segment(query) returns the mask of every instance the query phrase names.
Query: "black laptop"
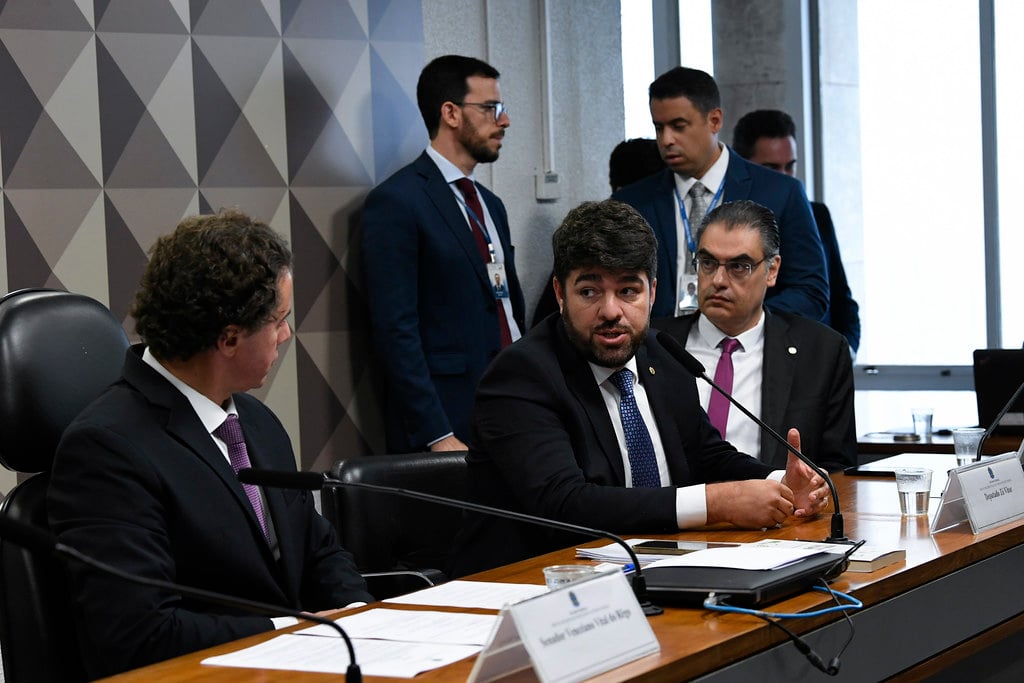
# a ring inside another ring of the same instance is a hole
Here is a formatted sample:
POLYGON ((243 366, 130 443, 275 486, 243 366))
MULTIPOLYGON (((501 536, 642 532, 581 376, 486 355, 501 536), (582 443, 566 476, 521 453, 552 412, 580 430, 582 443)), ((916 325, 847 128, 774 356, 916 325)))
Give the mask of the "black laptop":
POLYGON ((651 600, 656 604, 698 606, 713 592, 728 605, 758 608, 808 590, 822 579, 835 577, 846 568, 846 557, 833 553, 817 553, 781 568, 766 570, 755 570, 709 567, 672 566, 643 568, 643 573, 651 600))
MULTIPOLYGON (((986 428, 991 425, 998 413, 1024 381, 1024 349, 976 349, 974 353, 974 381, 980 427, 986 428)), ((1024 434, 1024 393, 1000 421, 993 433, 999 434, 1024 434)))

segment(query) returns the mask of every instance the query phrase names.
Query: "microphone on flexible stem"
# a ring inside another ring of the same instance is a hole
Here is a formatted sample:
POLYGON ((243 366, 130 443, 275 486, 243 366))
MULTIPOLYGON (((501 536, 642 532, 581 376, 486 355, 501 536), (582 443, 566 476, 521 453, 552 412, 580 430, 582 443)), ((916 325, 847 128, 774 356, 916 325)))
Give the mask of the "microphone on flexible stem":
POLYGON ((36 554, 54 556, 75 561, 132 583, 168 590, 201 602, 219 604, 262 616, 271 614, 294 617, 331 627, 340 634, 348 649, 349 664, 345 677, 346 683, 362 683, 361 671, 356 661, 354 647, 347 633, 335 621, 321 616, 267 603, 260 602, 129 573, 85 554, 75 548, 57 541, 53 534, 36 526, 0 515, 0 536, 36 554))
POLYGON ((365 483, 344 481, 331 477, 327 473, 242 469, 238 473, 238 478, 241 483, 281 488, 292 488, 308 490, 318 490, 326 486, 355 488, 400 496, 434 503, 463 510, 468 510, 488 515, 576 533, 594 538, 610 539, 625 549, 635 569, 632 581, 633 592, 646 617, 663 614, 663 609, 650 601, 638 557, 632 547, 620 537, 609 532, 527 514, 402 488, 365 483))
POLYGON ((705 381, 754 422, 763 430, 784 446, 823 479, 828 486, 835 504, 835 510, 832 515, 830 536, 823 542, 849 544, 853 543, 845 536, 843 516, 841 512, 839 496, 831 479, 825 470, 819 467, 764 422, 754 415, 730 394, 721 388, 707 376, 704 366, 695 358, 671 335, 663 330, 656 335, 658 341, 668 353, 693 375, 705 381))
POLYGON ((1002 419, 1014 404, 1024 391, 1024 383, 1022 383, 1011 397, 1002 408, 990 425, 983 434, 978 444, 975 456, 975 461, 981 458, 982 448, 985 442, 991 435, 997 427, 1002 419))

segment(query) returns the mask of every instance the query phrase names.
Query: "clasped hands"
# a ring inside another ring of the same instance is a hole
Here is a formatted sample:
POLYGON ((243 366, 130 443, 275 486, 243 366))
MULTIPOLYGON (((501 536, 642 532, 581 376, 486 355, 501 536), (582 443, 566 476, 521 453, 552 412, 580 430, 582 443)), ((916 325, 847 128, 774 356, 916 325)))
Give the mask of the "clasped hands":
MULTIPOLYGON (((771 479, 724 482, 706 485, 706 492, 708 523, 728 522, 743 528, 762 528, 780 525, 791 515, 798 517, 809 517, 823 512, 828 505, 829 488, 824 480, 791 452, 787 461, 786 472, 780 483, 771 479)), ((798 429, 789 429, 786 441, 800 451, 800 435, 798 429)))

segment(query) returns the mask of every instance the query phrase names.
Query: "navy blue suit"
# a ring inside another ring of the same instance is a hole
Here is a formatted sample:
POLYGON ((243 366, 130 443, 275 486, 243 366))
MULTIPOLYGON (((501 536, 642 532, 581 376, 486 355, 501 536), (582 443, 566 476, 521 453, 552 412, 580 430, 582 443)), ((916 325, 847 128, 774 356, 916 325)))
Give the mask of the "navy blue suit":
MULTIPOLYGON (((388 452, 411 452, 425 449, 428 443, 450 432, 463 441, 467 441, 469 417, 476 386, 486 367, 501 349, 497 307, 490 279, 470 228, 454 195, 434 161, 425 152, 370 192, 364 208, 362 253, 375 349, 387 378, 386 424, 388 452)), ((523 330, 525 303, 516 271, 506 211, 500 199, 484 187, 476 185, 494 222, 504 252, 506 279, 515 320, 523 330)))
POLYGON ((845 337, 850 347, 854 352, 858 351, 861 332, 859 313, 859 307, 852 295, 840 253, 836 232, 827 206, 819 202, 811 202, 811 207, 820 235, 828 264, 830 301, 828 314, 822 321, 845 337))
MULTIPOLYGON (((815 320, 822 320, 827 313, 829 300, 828 273, 821 240, 802 185, 795 179, 748 162, 728 147, 729 156, 722 202, 746 199, 762 204, 773 211, 780 229, 782 265, 776 286, 769 290, 765 305, 770 310, 793 313, 815 320)), ((652 309, 652 319, 674 314, 678 247, 676 228, 678 206, 674 193, 674 171, 666 170, 630 185, 613 194, 613 198, 631 205, 641 213, 651 226, 659 243, 657 270, 659 293, 652 309)))
MULTIPOLYGON (((279 560, 273 556, 251 505, 232 468, 204 427, 185 395, 140 358, 141 345, 128 350, 122 378, 84 410, 66 430, 55 457, 47 501, 50 522, 60 541, 97 559, 139 575, 277 605, 314 612, 372 600, 350 554, 340 548, 330 524, 316 512, 309 492, 264 488, 265 506, 278 538, 279 560)), ((82 657, 90 680, 272 629, 270 618, 185 599, 170 591, 136 585, 73 562, 68 568, 73 599, 69 615, 76 623, 82 657)), ((237 393, 234 398, 252 467, 295 471, 295 461, 288 435, 272 411, 252 396, 237 393)))

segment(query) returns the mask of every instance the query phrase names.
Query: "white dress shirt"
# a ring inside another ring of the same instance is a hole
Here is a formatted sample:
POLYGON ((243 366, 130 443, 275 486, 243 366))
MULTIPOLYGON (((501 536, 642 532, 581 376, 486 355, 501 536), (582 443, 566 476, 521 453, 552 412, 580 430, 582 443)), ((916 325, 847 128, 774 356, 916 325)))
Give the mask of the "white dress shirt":
MULTIPOLYGON (((595 380, 598 385, 616 435, 624 467, 626 486, 632 488, 632 477, 624 431, 622 425, 619 407, 620 393, 609 378, 619 369, 604 367, 589 362, 595 380)), ((654 449, 662 487, 672 485, 662 440, 643 385, 639 382, 635 356, 624 365, 633 373, 634 394, 638 409, 649 431, 654 449)), ((680 529, 704 525, 707 520, 707 509, 704 483, 676 488, 676 510, 677 524, 680 529)))
MULTIPOLYGON (((764 332, 764 311, 755 326, 736 337, 742 346, 732 353, 734 374, 732 395, 757 417, 761 415, 761 382, 763 366, 764 332)), ((728 336, 721 331, 705 316, 701 315, 691 330, 685 345, 686 350, 703 364, 709 377, 714 378, 721 355, 720 342, 728 336)), ((730 405, 726 433, 721 435, 742 452, 761 458, 761 430, 756 424, 735 407, 730 405)), ((700 404, 707 411, 712 389, 706 382, 697 382, 700 404)))

